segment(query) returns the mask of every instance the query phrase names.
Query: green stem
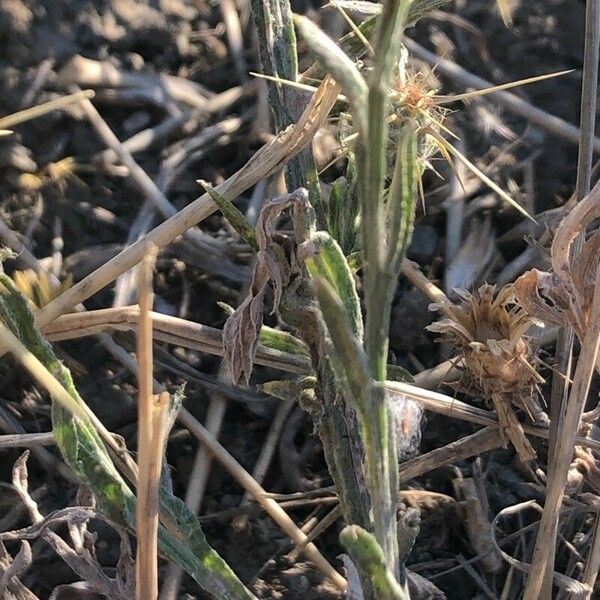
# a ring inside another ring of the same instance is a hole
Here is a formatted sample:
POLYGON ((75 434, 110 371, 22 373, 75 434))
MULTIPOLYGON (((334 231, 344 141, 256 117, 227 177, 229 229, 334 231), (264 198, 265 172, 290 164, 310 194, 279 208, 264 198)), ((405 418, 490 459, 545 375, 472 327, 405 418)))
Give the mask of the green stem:
MULTIPOLYGON (((251 6, 258 37, 260 60, 263 74, 274 76, 283 80, 296 81, 298 76, 298 68, 296 46, 296 39, 289 0, 252 0, 251 6)), ((280 132, 290 125, 297 122, 306 106, 305 96, 293 88, 282 83, 268 82, 269 94, 269 103, 272 109, 276 132, 280 132)), ((285 174, 287 186, 290 192, 306 185, 307 175, 315 164, 308 148, 289 161, 285 174)))
POLYGON ((388 249, 386 241, 385 216, 383 197, 386 176, 389 94, 392 78, 399 61, 401 48, 400 41, 411 0, 388 0, 383 5, 378 27, 375 50, 375 61, 369 82, 366 133, 357 147, 357 161, 361 168, 362 224, 364 256, 364 279, 366 314, 365 343, 369 374, 373 381, 367 399, 369 410, 365 429, 369 439, 365 440, 367 471, 371 489, 375 536, 383 551, 388 567, 396 577, 400 576, 395 512, 398 487, 397 478, 397 457, 394 450, 395 428, 390 426, 391 416, 383 384, 385 380, 388 346, 388 336, 392 296, 396 283, 388 264, 388 249))

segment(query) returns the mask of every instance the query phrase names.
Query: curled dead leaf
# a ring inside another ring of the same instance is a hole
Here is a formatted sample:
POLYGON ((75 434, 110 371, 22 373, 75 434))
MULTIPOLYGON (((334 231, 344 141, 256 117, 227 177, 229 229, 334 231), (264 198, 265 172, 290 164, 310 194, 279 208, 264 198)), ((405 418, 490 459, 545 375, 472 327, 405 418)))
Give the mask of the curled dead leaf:
POLYGON ((565 324, 565 319, 572 323, 576 318, 570 314, 569 304, 565 301, 565 297, 559 282, 554 274, 533 269, 524 274, 515 281, 514 286, 515 294, 520 304, 528 313, 545 322, 561 326, 565 324))
POLYGON ((600 249, 600 233, 595 231, 584 244, 580 253, 574 262, 571 258, 571 249, 577 237, 584 233, 593 220, 600 217, 600 183, 597 183, 590 193, 569 212, 559 225, 552 243, 551 252, 552 273, 546 273, 534 269, 523 274, 515 283, 515 293, 520 304, 532 315, 544 321, 564 326, 568 324, 572 326, 579 338, 583 339, 591 311, 594 284, 598 268, 598 253, 600 249))
POLYGON ((272 281, 274 292, 274 301, 273 312, 277 312, 284 288, 289 282, 292 270, 292 265, 281 240, 274 234, 277 221, 283 211, 300 201, 306 201, 308 193, 302 188, 290 194, 276 198, 266 203, 262 209, 256 225, 256 238, 258 249, 251 285, 247 296, 226 322, 223 329, 223 339, 224 353, 230 369, 233 381, 236 384, 243 375, 247 385, 249 383, 259 334, 263 323, 263 302, 268 283, 272 281))

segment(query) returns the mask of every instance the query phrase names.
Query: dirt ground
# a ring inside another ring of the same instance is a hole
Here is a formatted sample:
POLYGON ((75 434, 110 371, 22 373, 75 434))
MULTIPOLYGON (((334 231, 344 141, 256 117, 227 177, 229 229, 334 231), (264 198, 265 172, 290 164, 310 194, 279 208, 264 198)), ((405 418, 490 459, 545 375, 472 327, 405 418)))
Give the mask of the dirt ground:
MULTIPOLYGON (((65 93, 65 66, 77 55, 136 74, 169 74, 201 84, 197 91, 219 94, 243 84, 244 92, 220 109, 200 116, 191 131, 175 133, 134 156, 143 169, 159 184, 175 207, 180 209, 199 195, 198 178, 218 183, 239 169, 266 137, 264 102, 259 100, 260 88, 240 76, 229 45, 218 0, 0 0, 0 115, 6 115, 65 93), (223 131, 199 141, 198 135, 216 125, 223 131)), ((62 254, 62 275, 79 280, 122 249, 145 199, 117 163, 101 155, 106 147, 80 109, 72 107, 14 127, 17 135, 0 139, 0 216, 38 259, 62 254)), ((534 105, 573 123, 578 123, 584 17, 584 0, 513 1, 513 27, 505 27, 492 0, 456 0, 408 32, 420 44, 495 83, 571 68, 569 74, 524 88, 516 92, 534 105)), ((485 484, 490 516, 514 503, 542 495, 533 475, 519 466, 512 450, 499 450, 430 473, 409 483, 413 503, 422 509, 420 534, 409 559, 409 568, 433 582, 450 599, 483 598, 480 572, 500 590, 508 572, 504 566, 493 576, 479 562, 467 563, 475 555, 455 493, 455 480, 473 476, 485 484)), ((464 141, 464 152, 495 181, 537 213, 559 206, 573 193, 577 147, 484 99, 453 106, 447 123, 464 141)), ((301 599, 335 598, 339 595, 303 559, 289 559, 290 541, 268 517, 256 510, 238 509, 244 491, 219 465, 212 465, 201 513, 208 539, 261 598, 301 599)), ((160 255, 156 280, 157 310, 220 328, 227 317, 217 302, 237 305, 248 278, 251 255, 217 214, 201 226, 218 250, 203 253, 179 242, 160 255)), ((202 422, 211 397, 227 398, 227 411, 220 440, 233 456, 251 472, 265 439, 278 402, 254 392, 244 395, 224 385, 219 377, 219 358, 158 343, 155 377, 171 386, 187 381, 186 407, 202 422)), ((110 430, 122 435, 131 449, 136 447, 135 379, 93 338, 59 344, 61 357, 73 371, 81 394, 110 430)), ((296 408, 285 425, 280 446, 263 485, 268 491, 287 494, 331 485, 319 446, 305 415, 296 408), (293 469, 281 467, 281 459, 295 462, 293 469)), ((468 283, 495 282, 506 266, 528 246, 524 236, 511 237, 510 232, 523 218, 469 176, 467 233, 483 227, 494 254, 468 283)), ((437 365, 445 356, 425 327, 436 317, 427 310, 428 299, 401 279, 395 302, 391 332, 391 359, 413 373, 437 365)), ((94 104, 121 141, 182 111, 170 95, 135 86, 98 88, 94 104)), ((2 433, 50 431, 47 395, 35 388, 7 357, 0 362, 0 426, 2 433)), ((427 177, 425 213, 421 208, 409 254, 433 281, 442 282, 448 266, 444 260, 445 216, 443 201, 450 193, 443 179, 427 177)), ((34 455, 29 459, 30 487, 38 493, 40 510, 45 514, 74 502, 76 487, 34 455)), ((41 540, 34 545, 34 564, 21 580, 42 599, 59 585, 74 581, 74 574, 41 540)), ((167 448, 177 494, 184 496, 198 443, 187 431, 176 425, 167 448)), ((422 453, 476 431, 470 425, 431 414, 423 425, 422 453)), ((247 71, 259 71, 247 1, 239 1, 243 36, 242 57, 247 71)), ((3 530, 28 525, 23 514, 14 514, 15 495, 3 484, 0 496, 0 524, 3 530)), ((114 569, 118 547, 113 533, 99 526, 97 547, 100 563, 114 569)), ((307 502, 289 510, 297 524, 325 516, 331 507, 307 502)), ((317 545, 339 567, 338 525, 318 538, 317 545)), ((21 450, 1 450, 0 475, 2 482, 11 481, 11 469, 21 450)), ((112 306, 115 292, 112 287, 93 296, 86 304, 89 309, 112 306)), ((184 577, 180 597, 205 598, 191 579, 184 577)), ((434 75, 443 94, 466 91, 442 75, 434 75)), ((331 31, 340 31, 340 22, 329 10, 320 20, 331 31)), ((245 211, 257 200, 251 189, 238 203, 245 211)), ((122 333, 115 340, 132 350, 134 336, 122 333)), ((266 381, 275 373, 260 367, 255 381, 266 381)), ((24 266, 18 259, 4 265, 8 272, 24 266)), ((433 162, 443 177, 449 176, 441 159, 433 162)), ((306 2, 295 2, 297 10, 307 10, 306 2)), ((574 522, 575 533, 585 524, 574 522)))

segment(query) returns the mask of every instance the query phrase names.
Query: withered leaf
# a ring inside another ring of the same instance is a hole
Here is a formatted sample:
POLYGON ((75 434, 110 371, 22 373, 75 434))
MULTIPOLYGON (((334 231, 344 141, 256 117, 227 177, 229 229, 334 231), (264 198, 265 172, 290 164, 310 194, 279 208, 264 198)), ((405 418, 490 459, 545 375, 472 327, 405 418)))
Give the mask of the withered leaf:
POLYGON ((249 383, 259 334, 263 321, 263 307, 264 295, 269 281, 273 282, 274 294, 274 303, 273 312, 277 311, 284 288, 289 282, 291 271, 291 266, 284 249, 274 237, 276 222, 283 211, 298 201, 306 198, 307 192, 302 188, 291 194, 276 198, 265 204, 260 213, 256 227, 256 240, 259 247, 249 292, 245 299, 228 319, 223 327, 223 340, 224 352, 234 384, 243 376, 247 385, 249 383))
POLYGON ((30 545, 24 541, 21 542, 21 547, 17 555, 13 559, 0 540, 0 597, 5 598, 13 598, 16 600, 39 600, 18 578, 28 569, 32 562, 32 554, 30 545))
POLYGON ((600 216, 600 183, 597 183, 590 193, 569 212, 557 229, 551 248, 552 273, 541 272, 534 269, 523 274, 515 283, 515 293, 520 304, 531 314, 545 321, 563 326, 569 324, 573 327, 579 338, 583 339, 592 304, 594 284, 598 268, 598 252, 600 248, 600 235, 597 231, 585 242, 579 255, 576 260, 571 260, 571 249, 574 242, 580 234, 585 234, 587 226, 600 216))
POLYGON ((591 308, 591 300, 593 297, 594 287, 600 260, 600 232, 597 231, 585 242, 579 255, 572 268, 572 277, 574 285, 584 299, 583 313, 585 322, 589 319, 591 308))
POLYGON ((545 322, 563 326, 567 318, 571 321, 575 318, 567 315, 569 307, 562 292, 560 284, 554 274, 533 269, 524 274, 515 281, 514 286, 515 294, 520 304, 528 313, 545 322))

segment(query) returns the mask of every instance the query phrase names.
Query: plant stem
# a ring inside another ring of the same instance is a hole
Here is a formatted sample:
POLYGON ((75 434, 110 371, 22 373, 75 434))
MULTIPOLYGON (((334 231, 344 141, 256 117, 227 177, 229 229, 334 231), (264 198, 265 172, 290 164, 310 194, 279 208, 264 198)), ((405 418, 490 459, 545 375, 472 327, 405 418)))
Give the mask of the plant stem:
POLYGON ((394 70, 397 66, 401 49, 400 41, 410 0, 389 0, 383 4, 377 32, 375 62, 369 83, 366 130, 357 148, 357 162, 361 170, 362 232, 365 261, 364 278, 366 313, 365 347, 367 355, 368 371, 372 381, 366 401, 369 417, 364 425, 366 462, 373 510, 375 536, 383 550, 388 567, 399 579, 400 573, 396 524, 397 472, 397 458, 395 450, 395 429, 390 426, 390 412, 383 383, 385 381, 388 345, 388 335, 392 295, 395 288, 395 278, 391 277, 386 264, 387 250, 383 196, 386 173, 389 91, 394 70))
MULTIPOLYGON (((594 144, 598 73, 598 65, 600 57, 600 0, 586 0, 586 27, 583 78, 581 93, 580 141, 577 167, 576 200, 580 201, 590 192, 594 144)), ((551 393, 550 412, 551 418, 548 463, 548 481, 553 479, 553 469, 556 462, 568 399, 569 387, 566 382, 570 379, 572 368, 572 351, 574 339, 573 329, 568 326, 560 329, 556 346, 556 361, 558 368, 553 374, 551 393)), ((551 595, 555 556, 555 545, 558 523, 557 514, 551 532, 550 551, 547 560, 540 597, 545 598, 551 595)), ((572 260, 575 260, 581 249, 585 237, 581 234, 574 244, 572 260)), ((533 582, 528 582, 528 586, 534 586, 533 582)))
MULTIPOLYGON (((288 0, 252 0, 251 5, 258 38, 260 60, 263 74, 274 76, 283 80, 296 81, 298 77, 298 67, 296 47, 296 38, 293 25, 291 8, 288 0)), ((276 132, 278 133, 290 125, 297 122, 305 107, 305 96, 292 87, 274 82, 269 82, 269 103, 272 108, 276 132)), ((314 161, 309 149, 290 160, 285 173, 287 186, 290 192, 306 185, 306 178, 314 161)))

